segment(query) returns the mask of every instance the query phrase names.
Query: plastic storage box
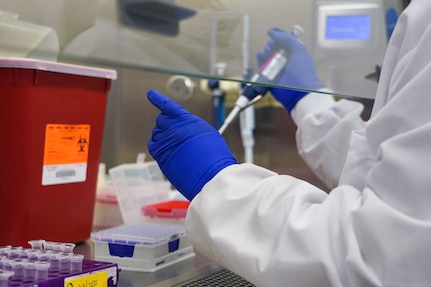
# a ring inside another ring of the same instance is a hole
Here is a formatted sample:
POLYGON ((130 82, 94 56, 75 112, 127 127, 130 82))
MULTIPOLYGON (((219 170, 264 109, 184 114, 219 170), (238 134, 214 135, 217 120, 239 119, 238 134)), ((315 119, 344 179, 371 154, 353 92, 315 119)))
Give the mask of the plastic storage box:
POLYGON ((114 187, 124 224, 133 224, 145 221, 147 221, 141 211, 142 207, 147 205, 161 202, 169 200, 170 198, 171 185, 164 177, 159 167, 155 161, 148 162, 123 164, 110 169, 109 172, 114 187))
POLYGON ((0 232, 0 245, 10 244, 25 246, 29 240, 36 238, 45 238, 52 241, 81 242, 90 237, 95 200, 97 178, 101 149, 107 98, 112 80, 116 78, 116 72, 112 70, 37 60, 13 58, 0 58, 0 198, 0 225, 5 232, 0 232))
POLYGON ((120 225, 124 223, 122 217, 117 198, 113 190, 112 189, 112 193, 106 189, 98 192, 96 196, 95 208, 94 212, 93 223, 93 227, 98 229, 102 228, 106 228, 120 225))
POLYGON ((94 243, 94 260, 112 262, 117 263, 121 269, 135 271, 152 272, 194 256, 193 248, 185 234, 185 230, 184 226, 176 225, 148 223, 139 223, 131 225, 122 225, 91 233, 91 238, 94 243))

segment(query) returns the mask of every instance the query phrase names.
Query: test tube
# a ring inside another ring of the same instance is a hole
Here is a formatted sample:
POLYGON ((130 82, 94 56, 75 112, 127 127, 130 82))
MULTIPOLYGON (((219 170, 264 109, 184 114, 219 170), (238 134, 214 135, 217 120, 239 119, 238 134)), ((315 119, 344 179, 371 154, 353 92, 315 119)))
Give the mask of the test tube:
POLYGON ((77 244, 71 243, 62 243, 61 246, 62 251, 68 253, 73 253, 74 249, 76 245, 77 244))
POLYGON ((19 250, 15 249, 9 249, 5 250, 6 255, 8 258, 9 259, 13 259, 18 258, 18 256, 19 250))
POLYGON ((74 254, 70 256, 71 262, 71 271, 74 272, 82 271, 82 267, 83 263, 84 255, 80 254, 74 254))
POLYGON ((47 250, 51 250, 51 251, 59 253, 62 252, 63 247, 63 243, 62 242, 46 241, 44 244, 44 249, 47 250))
POLYGON ((3 265, 3 270, 8 271, 12 271, 11 259, 4 259, 3 261, 2 259, 3 265))
MULTIPOLYGON (((21 249, 23 250, 19 250, 18 253, 18 258, 21 259, 27 259, 28 257, 27 249, 21 249)), ((32 250, 34 249, 29 249, 32 250)))
POLYGON ((25 262, 24 265, 24 271, 23 278, 24 276, 24 281, 34 281, 36 278, 36 264, 33 262, 25 262))
POLYGON ((69 255, 61 254, 58 256, 59 262, 59 268, 60 272, 70 272, 71 268, 71 260, 69 255))
POLYGON ((14 272, 13 279, 22 279, 24 276, 24 262, 20 260, 11 260, 12 271, 14 272))
POLYGON ((38 255, 38 254, 42 252, 43 251, 41 251, 37 249, 28 249, 26 250, 27 254, 27 257, 29 261, 37 261, 38 255))
POLYGON ((9 279, 15 274, 11 271, 0 270, 0 287, 8 287, 9 283, 9 279))
POLYGON ((0 270, 3 270, 3 261, 8 259, 7 258, 5 255, 0 255, 0 270))
POLYGON ((50 241, 44 241, 42 245, 43 245, 43 250, 53 250, 52 244, 54 244, 50 241))
POLYGON ((59 270, 59 256, 61 256, 61 254, 53 253, 52 253, 50 257, 50 270, 54 270, 55 271, 59 270))
POLYGON ((50 264, 49 262, 37 262, 35 263, 36 267, 36 280, 43 280, 48 278, 48 275, 50 264))
POLYGON ((50 256, 52 253, 52 251, 50 250, 45 251, 47 252, 40 252, 36 254, 37 258, 38 261, 42 261, 49 262, 50 258, 50 256))
POLYGON ((0 255, 6 255, 6 250, 8 250, 12 249, 12 246, 10 245, 6 245, 8 246, 4 246, 0 247, 0 255))
POLYGON ((43 250, 43 245, 45 241, 46 240, 32 240, 28 241, 28 242, 32 249, 43 250))

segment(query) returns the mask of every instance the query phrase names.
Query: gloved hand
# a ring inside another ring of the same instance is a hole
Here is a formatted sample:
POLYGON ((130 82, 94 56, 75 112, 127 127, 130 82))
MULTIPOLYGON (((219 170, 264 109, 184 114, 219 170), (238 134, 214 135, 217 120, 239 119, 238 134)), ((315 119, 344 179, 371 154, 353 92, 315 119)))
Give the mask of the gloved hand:
POLYGON ((176 102, 154 90, 150 90, 147 94, 149 101, 161 111, 156 120, 156 125, 153 129, 151 138, 148 143, 148 148, 151 155, 157 162, 164 174, 174 187, 188 199, 191 200, 201 191, 202 187, 220 171, 229 165, 236 164, 236 160, 230 151, 224 139, 219 132, 201 118, 189 112, 176 102))
MULTIPOLYGON (((267 31, 270 38, 264 50, 257 53, 257 60, 260 67, 272 53, 278 48, 286 49, 289 53, 288 62, 282 74, 277 81, 278 85, 309 90, 316 90, 321 88, 324 86, 318 80, 314 63, 307 50, 304 44, 300 42, 297 38, 290 33, 278 29, 274 28, 267 31)), ((304 97, 309 92, 279 88, 271 88, 270 91, 273 95, 290 113, 300 99, 304 97)))

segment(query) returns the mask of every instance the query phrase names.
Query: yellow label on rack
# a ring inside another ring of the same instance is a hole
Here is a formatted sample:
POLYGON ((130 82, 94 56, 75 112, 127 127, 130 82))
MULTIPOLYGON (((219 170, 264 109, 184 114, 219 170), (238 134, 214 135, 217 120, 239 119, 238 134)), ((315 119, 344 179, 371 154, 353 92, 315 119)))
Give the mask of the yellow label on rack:
POLYGON ((64 287, 108 287, 108 272, 109 271, 106 270, 95 273, 89 274, 84 274, 81 276, 70 278, 66 278, 64 282, 64 287))
POLYGON ((70 164, 79 163, 87 163, 89 150, 90 130, 90 125, 76 125, 54 124, 48 124, 46 127, 45 136, 44 159, 44 165, 70 164))

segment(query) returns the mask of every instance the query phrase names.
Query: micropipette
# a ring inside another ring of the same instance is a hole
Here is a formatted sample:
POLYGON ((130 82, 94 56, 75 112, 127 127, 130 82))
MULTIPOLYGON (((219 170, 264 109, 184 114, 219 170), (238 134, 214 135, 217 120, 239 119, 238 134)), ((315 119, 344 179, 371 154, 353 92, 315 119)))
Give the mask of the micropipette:
MULTIPOLYGON (((288 61, 288 51, 284 49, 279 49, 272 54, 259 69, 257 73, 251 78, 250 82, 244 88, 242 93, 236 102, 232 110, 226 118, 219 130, 220 135, 224 132, 227 127, 243 109, 255 103, 263 97, 270 88, 264 85, 274 83, 278 76, 280 75, 288 61)), ((292 33, 296 38, 303 34, 303 29, 299 26, 295 25, 292 33)))

